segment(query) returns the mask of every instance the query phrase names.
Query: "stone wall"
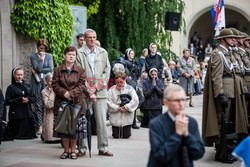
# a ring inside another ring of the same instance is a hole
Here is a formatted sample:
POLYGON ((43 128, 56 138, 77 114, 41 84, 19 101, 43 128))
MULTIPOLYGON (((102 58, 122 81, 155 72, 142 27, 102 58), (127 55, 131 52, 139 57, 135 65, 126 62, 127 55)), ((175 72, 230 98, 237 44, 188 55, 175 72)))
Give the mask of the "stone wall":
POLYGON ((24 80, 28 83, 30 83, 31 73, 31 66, 30 57, 33 53, 37 52, 36 45, 35 41, 26 37, 22 36, 23 35, 18 35, 19 51, 19 66, 23 68, 24 70, 24 80))

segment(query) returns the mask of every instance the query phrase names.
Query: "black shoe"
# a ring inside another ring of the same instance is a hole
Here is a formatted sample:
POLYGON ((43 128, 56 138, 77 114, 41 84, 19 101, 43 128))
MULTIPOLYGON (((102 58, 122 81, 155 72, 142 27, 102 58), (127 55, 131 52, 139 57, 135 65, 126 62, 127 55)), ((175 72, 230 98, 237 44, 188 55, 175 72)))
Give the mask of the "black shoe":
POLYGON ((236 161, 238 160, 233 156, 227 153, 225 155, 223 154, 217 154, 216 152, 215 157, 215 161, 226 163, 231 164, 235 162, 236 161))
POLYGON ((133 129, 139 129, 140 127, 136 125, 137 126, 132 126, 133 129))

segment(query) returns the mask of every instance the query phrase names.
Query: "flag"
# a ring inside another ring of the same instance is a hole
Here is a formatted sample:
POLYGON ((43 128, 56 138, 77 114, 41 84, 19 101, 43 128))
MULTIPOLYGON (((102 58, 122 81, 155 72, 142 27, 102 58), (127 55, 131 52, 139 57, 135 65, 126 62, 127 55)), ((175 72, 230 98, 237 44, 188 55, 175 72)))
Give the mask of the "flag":
POLYGON ((216 2, 211 9, 210 13, 211 13, 215 31, 215 36, 219 35, 221 29, 224 28, 225 28, 225 13, 224 0, 216 0, 216 2))

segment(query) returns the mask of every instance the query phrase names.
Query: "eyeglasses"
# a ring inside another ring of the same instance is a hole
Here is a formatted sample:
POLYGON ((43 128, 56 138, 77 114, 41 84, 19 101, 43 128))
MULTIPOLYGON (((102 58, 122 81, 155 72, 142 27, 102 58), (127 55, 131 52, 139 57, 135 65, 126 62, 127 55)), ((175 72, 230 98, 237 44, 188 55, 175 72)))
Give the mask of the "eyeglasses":
POLYGON ((168 101, 179 103, 182 102, 186 102, 188 100, 184 98, 180 98, 182 99, 168 99, 168 101))

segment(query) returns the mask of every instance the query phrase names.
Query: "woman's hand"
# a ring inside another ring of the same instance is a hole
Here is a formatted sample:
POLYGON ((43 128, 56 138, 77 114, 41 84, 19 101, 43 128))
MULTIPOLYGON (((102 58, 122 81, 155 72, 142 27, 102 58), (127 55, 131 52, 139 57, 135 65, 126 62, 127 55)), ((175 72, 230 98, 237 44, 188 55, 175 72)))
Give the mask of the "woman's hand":
POLYGON ((39 52, 38 54, 40 59, 43 60, 44 60, 45 56, 45 52, 39 52))
POLYGON ((70 100, 70 95, 68 91, 66 93, 65 91, 64 97, 69 100, 70 100))

